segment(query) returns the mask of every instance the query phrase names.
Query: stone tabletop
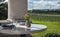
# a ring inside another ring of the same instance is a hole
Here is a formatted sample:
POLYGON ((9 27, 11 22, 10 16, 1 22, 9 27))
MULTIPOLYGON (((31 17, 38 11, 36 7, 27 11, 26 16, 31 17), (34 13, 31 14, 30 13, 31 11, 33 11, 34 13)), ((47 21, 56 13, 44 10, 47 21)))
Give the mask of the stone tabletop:
POLYGON ((31 26, 32 27, 28 28, 25 26, 20 25, 16 25, 16 28, 11 30, 12 29, 1 29, 0 32, 1 33, 13 35, 17 34, 15 35, 20 34, 26 34, 33 33, 37 33, 43 31, 45 31, 47 28, 47 26, 39 24, 31 24, 31 26))

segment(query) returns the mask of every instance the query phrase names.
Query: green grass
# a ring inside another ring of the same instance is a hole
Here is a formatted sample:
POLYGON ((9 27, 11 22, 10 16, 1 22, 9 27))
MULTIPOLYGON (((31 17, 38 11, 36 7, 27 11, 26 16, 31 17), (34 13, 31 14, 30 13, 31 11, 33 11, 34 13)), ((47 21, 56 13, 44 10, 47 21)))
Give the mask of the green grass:
POLYGON ((30 14, 31 18, 32 19, 42 21, 60 21, 60 15, 56 15, 48 14, 30 14))
POLYGON ((43 32, 35 33, 37 34, 31 34, 35 37, 44 37, 45 34, 51 32, 51 33, 55 33, 60 34, 60 15, 51 15, 51 16, 43 14, 44 15, 40 14, 29 14, 31 15, 31 19, 32 23, 37 24, 42 24, 47 26, 47 30, 43 32), (48 17, 47 18, 47 16, 48 16, 48 17))
POLYGON ((52 22, 42 21, 32 20, 32 23, 41 24, 46 25, 47 26, 47 30, 46 31, 35 34, 32 35, 35 37, 39 37, 43 36, 47 33, 51 32, 55 33, 60 34, 60 22, 52 22))

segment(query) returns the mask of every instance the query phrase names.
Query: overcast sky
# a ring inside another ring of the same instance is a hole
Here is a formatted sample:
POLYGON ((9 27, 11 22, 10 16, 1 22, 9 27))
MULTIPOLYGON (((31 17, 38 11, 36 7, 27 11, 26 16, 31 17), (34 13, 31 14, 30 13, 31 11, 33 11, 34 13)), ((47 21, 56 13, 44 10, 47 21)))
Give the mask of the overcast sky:
POLYGON ((28 9, 60 9, 60 0, 28 0, 29 4, 28 2, 28 9))
POLYGON ((28 0, 28 8, 29 10, 34 9, 60 9, 60 0, 28 0))

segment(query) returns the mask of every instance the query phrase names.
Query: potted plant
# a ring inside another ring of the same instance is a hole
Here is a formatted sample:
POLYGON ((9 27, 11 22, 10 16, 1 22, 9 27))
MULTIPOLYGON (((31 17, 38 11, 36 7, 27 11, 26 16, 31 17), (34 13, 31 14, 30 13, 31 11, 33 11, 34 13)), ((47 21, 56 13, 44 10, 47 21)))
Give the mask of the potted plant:
POLYGON ((26 19, 25 26, 30 27, 31 25, 30 19, 30 15, 29 14, 25 14, 24 17, 25 21, 26 19))

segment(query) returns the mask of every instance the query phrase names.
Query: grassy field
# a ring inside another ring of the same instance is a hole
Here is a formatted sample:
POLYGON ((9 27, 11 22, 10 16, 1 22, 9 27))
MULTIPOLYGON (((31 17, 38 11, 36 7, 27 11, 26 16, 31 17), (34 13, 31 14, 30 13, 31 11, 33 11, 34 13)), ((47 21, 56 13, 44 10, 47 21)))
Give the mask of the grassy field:
POLYGON ((55 14, 57 15, 52 14, 54 15, 50 14, 40 14, 30 13, 31 17, 32 24, 33 23, 46 25, 48 27, 46 31, 37 33, 35 34, 31 34, 35 37, 43 37, 48 33, 55 33, 60 34, 60 15, 55 14))

